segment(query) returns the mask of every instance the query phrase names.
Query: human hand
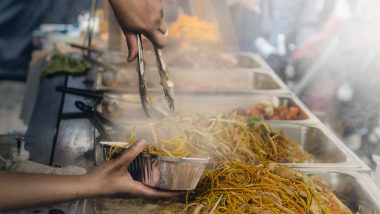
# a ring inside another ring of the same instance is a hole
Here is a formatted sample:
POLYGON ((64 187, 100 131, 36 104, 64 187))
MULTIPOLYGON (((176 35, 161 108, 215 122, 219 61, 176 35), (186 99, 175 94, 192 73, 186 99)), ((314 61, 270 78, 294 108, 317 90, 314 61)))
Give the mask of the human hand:
POLYGON ((164 191, 155 189, 147 186, 133 179, 128 171, 128 167, 135 158, 143 151, 145 144, 145 140, 139 140, 131 146, 118 158, 107 162, 93 171, 87 175, 90 181, 97 189, 98 195, 103 195, 107 196, 124 194, 136 196, 153 197, 159 198, 164 197, 171 197, 179 195, 182 192, 168 191, 164 191))
POLYGON ((166 41, 167 27, 163 20, 163 11, 162 0, 109 0, 110 3, 116 17, 124 33, 126 38, 129 51, 128 58, 129 63, 135 59, 136 59, 138 53, 137 48, 137 40, 136 33, 140 33, 147 37, 152 43, 156 45, 160 48, 162 48, 166 45, 166 41))

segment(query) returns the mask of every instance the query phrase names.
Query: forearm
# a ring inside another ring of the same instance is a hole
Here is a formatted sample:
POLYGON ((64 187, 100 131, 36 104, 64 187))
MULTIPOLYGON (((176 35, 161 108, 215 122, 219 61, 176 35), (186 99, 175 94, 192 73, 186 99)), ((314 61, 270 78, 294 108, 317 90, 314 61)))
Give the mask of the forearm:
POLYGON ((30 174, 24 173, 0 172, 0 210, 19 209, 31 207, 35 207, 50 204, 63 202, 85 198, 94 197, 101 194, 96 185, 91 185, 91 178, 88 176, 58 176, 52 175, 30 174))
POLYGON ((127 194, 136 196, 153 197, 171 197, 179 195, 175 192, 168 192, 151 188, 139 182, 135 181, 129 173, 128 168, 131 163, 143 150, 146 144, 143 140, 139 140, 131 146, 117 159, 109 161, 98 167, 86 175, 78 176, 63 176, 19 173, 0 171, 0 211, 28 208, 86 198, 102 196, 109 196, 119 194, 127 194))

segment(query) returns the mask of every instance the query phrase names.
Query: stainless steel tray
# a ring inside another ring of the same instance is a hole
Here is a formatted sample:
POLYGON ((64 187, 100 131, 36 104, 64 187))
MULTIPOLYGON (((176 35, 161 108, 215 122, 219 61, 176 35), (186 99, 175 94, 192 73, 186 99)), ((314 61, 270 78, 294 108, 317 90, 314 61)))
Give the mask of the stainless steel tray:
POLYGON ((238 52, 236 56, 239 63, 241 65, 245 67, 249 67, 248 66, 244 66, 246 64, 252 64, 259 65, 252 68, 258 68, 267 69, 271 70, 271 68, 266 62, 260 55, 247 52, 238 52))
POLYGON ((274 129, 283 131, 292 141, 300 145, 303 149, 311 154, 315 157, 316 161, 315 163, 286 163, 286 165, 295 168, 318 168, 322 167, 327 168, 348 168, 360 171, 369 172, 370 168, 363 162, 328 129, 320 124, 314 125, 296 124, 281 122, 268 122, 274 129))
MULTIPOLYGON (((188 92, 176 92, 175 97, 176 113, 184 114, 191 113, 228 113, 238 108, 247 108, 252 107, 262 102, 270 103, 276 105, 286 100, 291 106, 295 106, 299 108, 307 115, 308 119, 300 120, 286 120, 287 122, 294 123, 299 123, 316 124, 320 122, 296 97, 284 93, 280 94, 276 93, 271 94, 267 93, 258 93, 248 92, 244 93, 240 92, 221 93, 207 92, 196 92, 192 93, 188 92)), ((151 97, 153 105, 152 118, 148 119, 144 114, 139 101, 140 99, 138 94, 131 93, 123 95, 124 100, 130 100, 130 102, 119 103, 119 113, 114 116, 110 115, 112 120, 113 119, 124 122, 139 122, 162 117, 170 112, 163 97, 162 93, 151 93, 151 97)), ((270 120, 273 121, 286 121, 284 120, 270 120)))
MULTIPOLYGON (((304 150, 313 155, 315 159, 315 163, 305 163, 301 162, 295 163, 281 163, 292 168, 300 169, 307 168, 323 168, 327 170, 345 169, 350 170, 355 170, 359 172, 367 173, 371 171, 369 167, 362 161, 326 128, 320 125, 312 125, 288 123, 270 122, 269 124, 274 130, 281 131, 304 150)), ((125 130, 134 130, 139 138, 144 138, 149 142, 154 141, 154 137, 151 133, 148 124, 126 123, 122 124, 125 130)))
MULTIPOLYGON (((302 123, 307 123, 314 124, 319 123, 319 120, 305 107, 303 103, 299 101, 296 97, 290 95, 284 94, 255 93, 199 93, 193 94, 187 93, 189 94, 177 94, 176 99, 177 112, 182 113, 228 113, 238 108, 242 108, 246 109, 254 106, 260 103, 264 102, 269 103, 275 106, 282 102, 287 101, 290 106, 295 106, 301 109, 306 115, 309 119, 299 120, 286 120, 287 122, 302 123)), ((283 120, 270 120, 273 121, 285 121, 283 120)))
MULTIPOLYGON (((228 70, 206 69, 193 69, 177 68, 173 67, 170 71, 171 79, 174 82, 176 91, 210 91, 214 92, 233 91, 257 91, 286 92, 290 93, 289 90, 283 82, 277 77, 271 73, 264 70, 248 69, 232 69, 228 70)), ((138 78, 136 72, 132 71, 130 69, 121 73, 111 73, 109 72, 105 74, 101 73, 97 74, 96 84, 98 89, 110 88, 115 89, 138 89, 138 78)), ((159 82, 160 79, 156 68, 147 67, 146 75, 147 83, 149 88, 158 89, 162 88, 159 82)))
POLYGON ((291 90, 289 88, 274 71, 270 69, 260 68, 255 68, 250 70, 250 71, 256 73, 265 73, 271 76, 273 80, 279 84, 284 92, 289 92, 287 93, 291 94, 291 90))
POLYGON ((364 174, 360 174, 354 171, 338 171, 340 170, 326 172, 325 169, 302 169, 301 171, 305 173, 310 174, 316 175, 326 181, 329 187, 344 204, 354 213, 358 212, 360 206, 360 214, 380 214, 380 191, 376 184, 371 180, 369 176, 364 174))
MULTIPOLYGON (((180 113, 224 113, 229 112, 239 107, 249 107, 263 101, 271 101, 281 99, 288 99, 298 105, 310 118, 306 120, 295 121, 273 120, 268 122, 276 129, 284 131, 294 142, 299 144, 303 149, 314 155, 317 160, 317 163, 289 163, 286 165, 296 168, 310 167, 345 168, 353 168, 360 171, 369 172, 369 167, 364 163, 354 154, 328 129, 319 122, 298 100, 291 96, 283 95, 251 94, 238 94, 234 93, 226 94, 217 94, 213 93, 209 94, 202 93, 192 94, 185 94, 177 94, 176 98, 177 112, 180 113)), ((133 110, 131 105, 126 106, 124 110, 120 114, 113 117, 114 121, 126 125, 130 125, 134 126, 147 123, 164 116, 168 110, 165 102, 160 94, 152 95, 155 108, 154 113, 152 118, 147 118, 144 114, 139 103, 139 95, 135 94, 130 99, 134 98, 136 102, 133 110)))
MULTIPOLYGON (((259 70, 238 69, 224 70, 186 70, 173 68, 171 74, 171 78, 175 85, 175 91, 215 91, 220 92, 227 91, 263 91, 282 92, 287 91, 286 86, 282 84, 282 82, 275 78, 267 72, 263 72, 259 70)), ((159 84, 152 87, 158 88, 159 84)))

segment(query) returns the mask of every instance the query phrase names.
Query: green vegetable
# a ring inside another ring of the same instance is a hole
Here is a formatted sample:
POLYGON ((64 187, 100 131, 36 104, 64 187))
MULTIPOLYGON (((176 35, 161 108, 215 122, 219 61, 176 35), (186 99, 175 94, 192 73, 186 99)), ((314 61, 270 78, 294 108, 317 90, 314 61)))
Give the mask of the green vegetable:
POLYGON ((82 58, 75 58, 69 55, 61 53, 58 49, 55 49, 49 59, 46 66, 42 69, 41 76, 41 78, 54 75, 57 74, 65 73, 69 74, 78 75, 85 74, 88 69, 91 68, 91 64, 86 60, 82 58))

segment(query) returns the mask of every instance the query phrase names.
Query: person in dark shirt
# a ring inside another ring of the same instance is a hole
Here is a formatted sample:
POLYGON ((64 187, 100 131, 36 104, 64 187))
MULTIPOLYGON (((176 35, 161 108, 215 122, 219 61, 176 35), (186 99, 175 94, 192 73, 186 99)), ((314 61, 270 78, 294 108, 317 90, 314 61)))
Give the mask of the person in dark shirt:
POLYGON ((61 0, 57 1, 43 0, 24 0, 20 1, 14 0, 1 0, 0 3, 0 80, 18 80, 25 81, 27 74, 28 66, 31 59, 32 52, 36 49, 32 42, 32 32, 38 28, 42 23, 55 24, 72 24, 77 23, 77 17, 82 11, 89 10, 91 4, 91 0, 83 0, 79 1, 75 0, 61 0))
POLYGON ((0 79, 25 80, 26 76, 26 72, 28 68, 28 64, 31 59, 31 54, 34 48, 33 48, 31 35, 32 31, 38 27, 42 20, 44 12, 48 7, 50 0, 30 0, 26 1, 6 0, 1 0, 0 3, 0 79))

